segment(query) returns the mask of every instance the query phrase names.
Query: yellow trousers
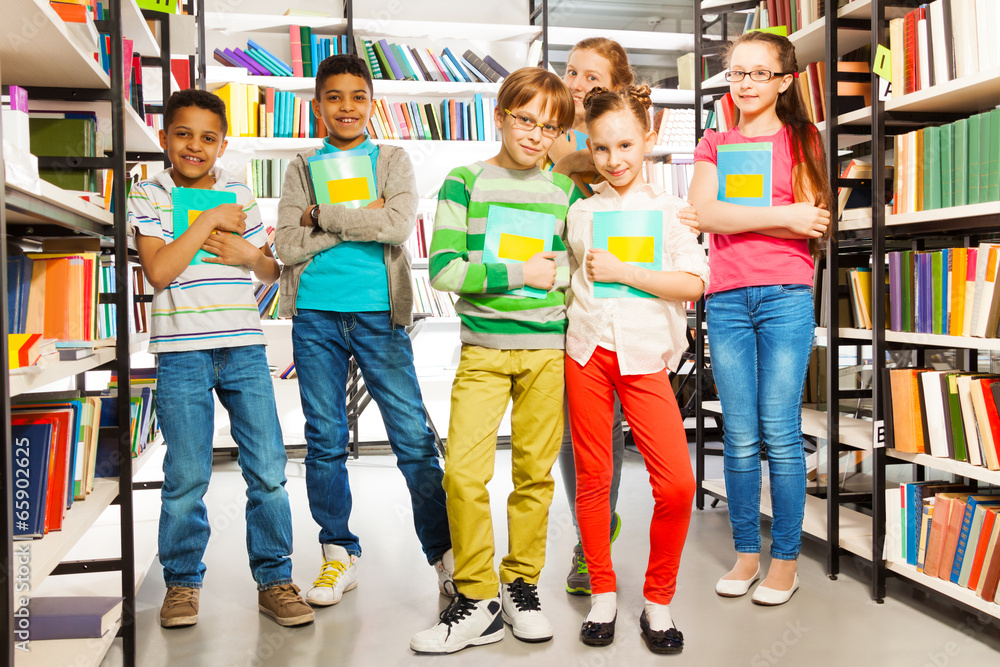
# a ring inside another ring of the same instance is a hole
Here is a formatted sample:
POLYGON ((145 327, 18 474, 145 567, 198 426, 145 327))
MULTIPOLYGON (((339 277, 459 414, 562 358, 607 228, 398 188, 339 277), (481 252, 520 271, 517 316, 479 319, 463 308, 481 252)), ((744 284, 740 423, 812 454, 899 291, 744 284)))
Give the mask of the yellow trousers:
POLYGON ((464 345, 453 385, 450 420, 445 459, 444 485, 455 561, 454 577, 458 591, 470 599, 486 599, 498 596, 500 582, 509 583, 522 576, 527 583, 536 584, 544 563, 549 510, 555 489, 551 469, 558 455, 563 434, 564 358, 563 350, 500 350, 464 345), (501 561, 499 577, 494 566, 495 544, 487 483, 492 479, 495 467, 495 443, 498 429, 509 400, 513 399, 511 434, 513 491, 508 497, 508 551, 501 561))

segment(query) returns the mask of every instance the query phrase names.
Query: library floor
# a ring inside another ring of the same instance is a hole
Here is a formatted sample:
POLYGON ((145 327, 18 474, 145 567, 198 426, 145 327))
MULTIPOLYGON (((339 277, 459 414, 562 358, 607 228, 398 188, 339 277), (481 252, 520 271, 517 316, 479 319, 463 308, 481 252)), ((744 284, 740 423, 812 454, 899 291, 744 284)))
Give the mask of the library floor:
MULTIPOLYGON (((844 558, 838 581, 826 578, 821 547, 807 540, 799 564, 801 588, 787 605, 775 608, 754 607, 748 598, 724 599, 714 595, 714 582, 731 565, 732 551, 726 506, 694 512, 672 610, 676 624, 685 633, 686 648, 680 656, 655 656, 647 651, 638 630, 652 501, 641 457, 631 448, 626 455, 618 508, 624 524, 613 551, 619 585, 619 612, 616 642, 608 648, 588 648, 578 641, 578 632, 589 606, 588 599, 565 594, 564 583, 575 538, 559 473, 548 533, 548 563, 539 585, 543 609, 556 628, 553 641, 541 644, 521 643, 509 633, 501 643, 466 650, 451 656, 417 656, 408 649, 410 635, 433 624, 446 601, 437 595, 435 574, 422 558, 412 526, 408 497, 391 455, 367 455, 349 464, 354 495, 352 527, 363 543, 359 586, 335 606, 317 610, 315 624, 301 628, 282 629, 256 611, 256 592, 247 565, 242 510, 245 486, 234 460, 217 459, 208 497, 213 533, 205 560, 208 567, 197 626, 164 631, 158 624, 158 612, 165 590, 159 565, 156 561, 138 594, 138 665, 223 666, 380 665, 578 665, 582 666, 667 664, 707 666, 750 665, 829 666, 860 665, 933 667, 996 664, 1000 656, 1000 632, 996 625, 984 627, 976 618, 890 579, 890 594, 883 605, 871 603, 863 571, 851 558, 844 558)), ((307 589, 318 570, 317 530, 307 510, 302 460, 292 460, 287 468, 295 531, 294 578, 302 588, 307 589)), ((500 450, 491 491, 498 544, 505 544, 505 499, 510 487, 510 451, 500 450)), ((117 644, 103 663, 106 667, 122 664, 117 644)), ((718 459, 711 461, 710 475, 721 476, 718 459)))

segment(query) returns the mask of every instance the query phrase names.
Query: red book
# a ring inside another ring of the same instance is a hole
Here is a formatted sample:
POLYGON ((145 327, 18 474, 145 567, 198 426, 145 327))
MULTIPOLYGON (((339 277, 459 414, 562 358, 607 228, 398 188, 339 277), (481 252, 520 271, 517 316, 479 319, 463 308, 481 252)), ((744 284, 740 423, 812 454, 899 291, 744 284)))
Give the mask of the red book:
POLYGON ((768 20, 768 25, 771 27, 777 25, 777 17, 775 5, 775 0, 766 0, 766 5, 768 20))
POLYGON ((302 48, 300 27, 296 25, 290 25, 289 30, 292 61, 293 76, 302 78, 303 74, 302 48))
POLYGON ((775 0, 775 19, 771 26, 787 26, 785 10, 785 0, 775 0))
POLYGON ((429 49, 427 49, 428 52, 435 65, 442 75, 446 81, 450 82, 454 80, 447 69, 436 55, 429 49))
POLYGON ((821 90, 825 83, 820 78, 816 61, 807 65, 806 70, 807 79, 809 86, 811 103, 814 110, 815 122, 818 123, 825 120, 825 108, 823 108, 821 90))
POLYGON ((448 104, 449 116, 452 140, 457 140, 461 134, 458 131, 459 114, 458 114, 456 101, 453 99, 449 99, 448 104))
POLYGON ((933 577, 937 577, 939 564, 941 559, 953 497, 954 494, 937 493, 935 499, 933 517, 928 541, 923 569, 924 574, 933 577))
MULTIPOLYGON (((978 381, 981 385, 987 414, 990 426, 990 430, 994 445, 1000 436, 1000 417, 995 401, 991 400, 992 396, 991 385, 999 381, 995 378, 988 378, 978 381)), ((988 445, 984 439, 984 443, 987 447, 988 445)))
POLYGON ((417 126, 410 112, 409 104, 403 103, 399 105, 402 111, 402 113, 409 131, 410 138, 414 140, 418 138, 417 126))
POLYGON ((904 51, 905 55, 904 76, 904 94, 909 94, 919 89, 919 79, 917 67, 919 59, 917 55, 916 28, 918 12, 919 11, 915 10, 908 13, 904 18, 904 51))
POLYGON ((67 493, 71 491, 71 483, 68 483, 71 429, 73 421, 73 413, 71 409, 42 410, 16 410, 12 410, 12 421, 19 423, 41 423, 53 425, 53 437, 50 452, 50 461, 45 511, 45 532, 61 530, 63 517, 67 502, 67 493))
POLYGON ((998 586, 1000 582, 1000 541, 997 534, 999 531, 995 523, 993 533, 990 539, 990 545, 987 552, 982 571, 982 588, 981 593, 977 588, 977 593, 984 600, 992 603, 995 599, 998 586))
POLYGON ((948 521, 944 544, 940 561, 938 567, 938 578, 949 582, 953 566, 966 508, 967 496, 952 499, 950 515, 948 521))
POLYGON ((998 513, 1000 513, 1000 508, 987 508, 980 534, 967 587, 971 590, 976 591, 982 574, 986 556, 998 513))

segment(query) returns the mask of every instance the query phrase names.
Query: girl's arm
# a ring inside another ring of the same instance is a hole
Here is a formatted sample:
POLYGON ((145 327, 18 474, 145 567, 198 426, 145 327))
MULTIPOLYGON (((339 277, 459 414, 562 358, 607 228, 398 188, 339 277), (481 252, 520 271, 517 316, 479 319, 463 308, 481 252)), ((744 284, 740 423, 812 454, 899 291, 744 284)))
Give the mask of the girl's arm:
POLYGON ((681 301, 693 301, 701 297, 705 286, 704 281, 696 275, 681 271, 657 271, 627 264, 608 251, 600 248, 593 248, 588 251, 586 258, 586 270, 588 278, 593 282, 618 282, 648 292, 663 299, 681 301))
MULTIPOLYGON (((804 201, 784 206, 761 207, 743 206, 718 200, 718 177, 716 165, 706 161, 696 161, 688 198, 698 211, 701 232, 731 234, 755 232, 779 238, 799 239, 818 238, 822 236, 830 222, 830 212, 804 201)), ((793 183, 797 174, 793 170, 793 183)))

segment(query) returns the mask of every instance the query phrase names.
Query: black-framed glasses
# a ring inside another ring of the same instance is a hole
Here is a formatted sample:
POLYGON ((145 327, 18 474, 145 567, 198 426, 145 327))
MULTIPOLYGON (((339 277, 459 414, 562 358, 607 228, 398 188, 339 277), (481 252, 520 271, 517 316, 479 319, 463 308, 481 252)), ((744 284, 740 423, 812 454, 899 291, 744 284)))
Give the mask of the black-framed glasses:
POLYGON ((529 132, 537 127, 541 129, 541 133, 546 136, 552 138, 558 137, 562 132, 562 128, 555 125, 540 123, 531 117, 520 114, 516 114, 504 108, 504 112, 512 118, 515 127, 529 132))
POLYGON ((730 70, 725 72, 725 80, 730 83, 741 83, 748 74, 753 82, 768 82, 773 78, 793 74, 793 72, 773 72, 761 69, 748 72, 740 70, 730 70))

